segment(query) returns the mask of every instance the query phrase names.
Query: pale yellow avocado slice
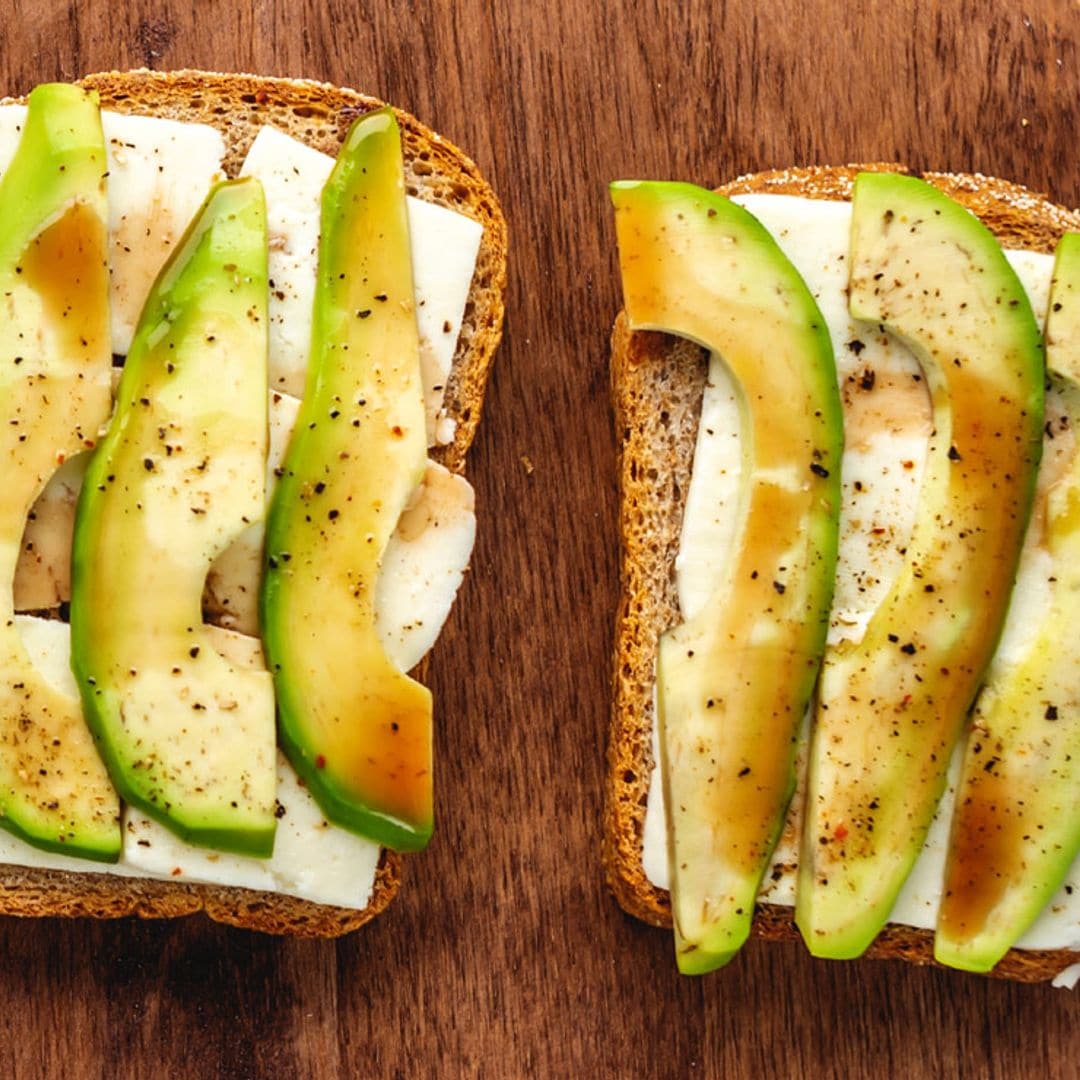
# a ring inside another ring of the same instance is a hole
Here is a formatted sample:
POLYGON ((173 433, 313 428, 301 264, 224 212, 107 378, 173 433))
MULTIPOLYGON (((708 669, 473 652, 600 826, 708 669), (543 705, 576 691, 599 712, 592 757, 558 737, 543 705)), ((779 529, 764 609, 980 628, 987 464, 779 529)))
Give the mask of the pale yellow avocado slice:
POLYGON ((900 573, 858 642, 842 641, 825 655, 810 750, 795 920, 813 955, 839 959, 860 956, 888 920, 897 895, 918 856, 946 782, 947 766, 1002 628, 1026 526, 1042 440, 1043 360, 1040 335, 1026 294, 996 240, 977 218, 928 183, 906 176, 862 172, 854 187, 850 266, 850 303, 853 316, 883 326, 910 346, 921 366, 933 406, 933 428, 919 495, 919 509, 900 573))
POLYGON ((833 352, 823 317, 804 282, 765 229, 747 211, 721 196, 688 184, 627 182, 612 185, 626 313, 632 330, 662 330, 688 337, 722 357, 738 385, 744 463, 740 478, 740 527, 725 582, 698 615, 662 636, 657 671, 661 770, 668 814, 672 904, 679 969, 700 974, 727 963, 749 935, 758 887, 778 838, 794 784, 794 747, 824 646, 836 559, 842 426, 833 352))
POLYGON ((37 846, 87 858, 115 860, 120 850, 119 803, 85 724, 79 702, 49 685, 32 663, 15 625, 12 587, 25 521, 36 497, 65 458, 93 445, 110 412, 110 356, 107 255, 106 157, 96 97, 68 85, 44 85, 31 92, 23 136, 15 156, 0 182, 0 243, 0 396, 5 420, 0 426, 0 456, 4 465, 0 496, 0 791, 0 824, 37 846))
POLYGON ((433 829, 432 699, 429 691, 395 666, 379 638, 376 622, 377 583, 388 542, 426 469, 426 437, 400 134, 393 112, 386 107, 359 118, 350 130, 322 197, 322 221, 310 364, 306 391, 267 518, 265 574, 260 607, 264 641, 277 692, 280 739, 287 756, 331 821, 401 851, 423 848, 433 829))
POLYGON ((257 180, 247 179, 217 184, 164 267, 147 300, 125 364, 113 420, 86 473, 78 505, 73 544, 71 617, 73 666, 86 712, 114 780, 125 800, 154 817, 189 842, 254 855, 269 855, 273 847, 275 782, 274 698, 270 675, 236 667, 218 653, 202 617, 201 604, 206 573, 216 556, 263 512, 267 427, 267 239, 263 193, 257 180))
POLYGON ((1049 557, 1047 576, 1048 601, 1023 656, 1012 661, 996 659, 976 707, 954 813, 949 855, 935 941, 935 959, 952 967, 988 972, 1026 931, 1059 888, 1080 849, 1080 449, 1077 444, 1080 427, 1080 234, 1064 236, 1057 251, 1046 329, 1047 360, 1054 403, 1062 410, 1053 418, 1048 398, 1047 448, 1056 451, 1044 457, 1044 472, 1059 455, 1065 458, 1038 487, 1046 492, 1035 508, 1031 530, 1049 557))

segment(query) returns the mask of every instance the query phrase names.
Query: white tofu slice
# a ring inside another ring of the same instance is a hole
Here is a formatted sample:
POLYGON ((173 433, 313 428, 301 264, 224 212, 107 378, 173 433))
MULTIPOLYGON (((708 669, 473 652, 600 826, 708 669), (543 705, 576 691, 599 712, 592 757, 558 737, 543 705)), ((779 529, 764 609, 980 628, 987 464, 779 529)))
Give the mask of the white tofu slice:
MULTIPOLYGON (((260 179, 266 191, 270 254, 270 387, 300 398, 304 393, 317 262, 321 192, 335 161, 268 125, 257 136, 240 171, 260 179)), ((409 196, 407 200, 428 439, 428 446, 452 442, 455 426, 442 407, 446 381, 450 371, 483 231, 480 223, 448 209, 409 196)))

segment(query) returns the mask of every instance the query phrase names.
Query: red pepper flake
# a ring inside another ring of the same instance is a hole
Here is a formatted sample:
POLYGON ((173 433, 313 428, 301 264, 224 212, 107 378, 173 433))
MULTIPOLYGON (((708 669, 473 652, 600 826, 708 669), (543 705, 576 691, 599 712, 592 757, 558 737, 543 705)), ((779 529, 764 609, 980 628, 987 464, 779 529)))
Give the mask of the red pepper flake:
POLYGON ((182 868, 178 867, 174 867, 171 872, 171 876, 179 876, 183 874, 182 868))
POLYGON ((847 837, 849 832, 846 826, 841 824, 836 827, 834 834, 834 839, 841 841, 847 837))
POLYGON ((326 759, 324 755, 318 754, 315 760, 315 764, 318 769, 324 769, 326 764, 326 759))

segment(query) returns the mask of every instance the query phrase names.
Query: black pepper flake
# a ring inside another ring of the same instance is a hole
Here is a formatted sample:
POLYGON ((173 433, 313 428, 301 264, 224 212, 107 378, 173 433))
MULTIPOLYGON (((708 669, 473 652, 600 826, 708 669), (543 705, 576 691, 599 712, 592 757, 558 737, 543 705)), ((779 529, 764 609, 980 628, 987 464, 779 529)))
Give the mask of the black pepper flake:
POLYGON ((954 445, 949 448, 948 455, 949 461, 957 461, 961 460, 961 455, 954 445))
POLYGON ((783 583, 774 580, 772 583, 773 588, 778 594, 782 595, 786 591, 786 587, 783 583))
POLYGON ((862 373, 860 377, 859 384, 860 388, 865 391, 871 391, 874 387, 876 379, 876 375, 873 369, 867 368, 862 373))
POLYGON ((812 462, 810 465, 810 470, 816 475, 822 478, 826 478, 830 475, 828 469, 816 462, 812 462))
POLYGON ((192 658, 197 658, 200 652, 200 648, 198 646, 194 646, 189 649, 189 656, 192 658))
POLYGON ((749 774, 751 770, 749 766, 745 766, 739 771, 738 776, 740 777, 744 777, 749 774))
POLYGON ((337 509, 333 509, 328 512, 328 517, 331 521, 335 519, 339 516, 339 512, 337 509))
POLYGON ((898 643, 899 639, 897 635, 890 633, 888 636, 888 640, 892 643, 898 643))
POLYGON ((1045 712, 1044 716, 1046 720, 1055 721, 1058 719, 1058 709, 1056 705, 1048 705, 1045 712))
POLYGON ((362 319, 362 320, 367 318, 372 314, 371 309, 361 309, 363 310, 358 310, 356 314, 358 318, 362 319))
POLYGON ((387 302, 387 294, 383 293, 375 295, 374 300, 381 302, 387 302))
POLYGON ((916 651, 916 646, 911 641, 901 646, 900 651, 908 655, 914 655, 916 651))
POLYGON ((154 471, 154 461, 148 457, 144 459, 143 463, 146 471, 154 471))
POLYGON ((846 343, 846 347, 856 356, 859 356, 866 346, 864 342, 858 339, 852 339, 846 343))
POLYGON ((316 494, 321 494, 325 490, 326 484, 322 481, 318 481, 314 486, 314 490, 316 494))

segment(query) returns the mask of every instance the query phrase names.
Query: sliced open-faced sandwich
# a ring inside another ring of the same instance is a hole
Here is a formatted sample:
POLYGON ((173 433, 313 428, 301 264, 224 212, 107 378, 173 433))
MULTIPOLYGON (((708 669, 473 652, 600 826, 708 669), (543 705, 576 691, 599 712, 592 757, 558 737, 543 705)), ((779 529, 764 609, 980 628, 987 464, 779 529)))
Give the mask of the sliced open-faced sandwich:
POLYGON ((468 566, 475 529, 472 489, 463 475, 502 321, 507 231, 496 198, 470 159, 411 117, 353 91, 304 81, 205 73, 136 71, 38 87, 23 101, 0 103, 0 263, 5 309, 0 345, 5 495, 0 523, 6 600, 0 676, 0 913, 171 916, 203 910, 214 919, 268 932, 329 936, 357 927, 385 908, 399 886, 400 854, 426 845, 433 824, 432 696, 418 679, 468 566))
POLYGON ((801 936, 814 956, 894 956, 1031 981, 1073 982, 1080 971, 1080 593, 1076 570, 1080 498, 1076 236, 1080 218, 1015 185, 979 176, 909 176, 898 166, 793 169, 745 177, 715 192, 683 184, 625 182, 613 185, 625 305, 612 338, 612 379, 620 453, 622 594, 617 623, 604 856, 609 883, 625 910, 656 925, 674 925, 680 969, 700 973, 726 964, 752 931, 769 939, 801 936))

